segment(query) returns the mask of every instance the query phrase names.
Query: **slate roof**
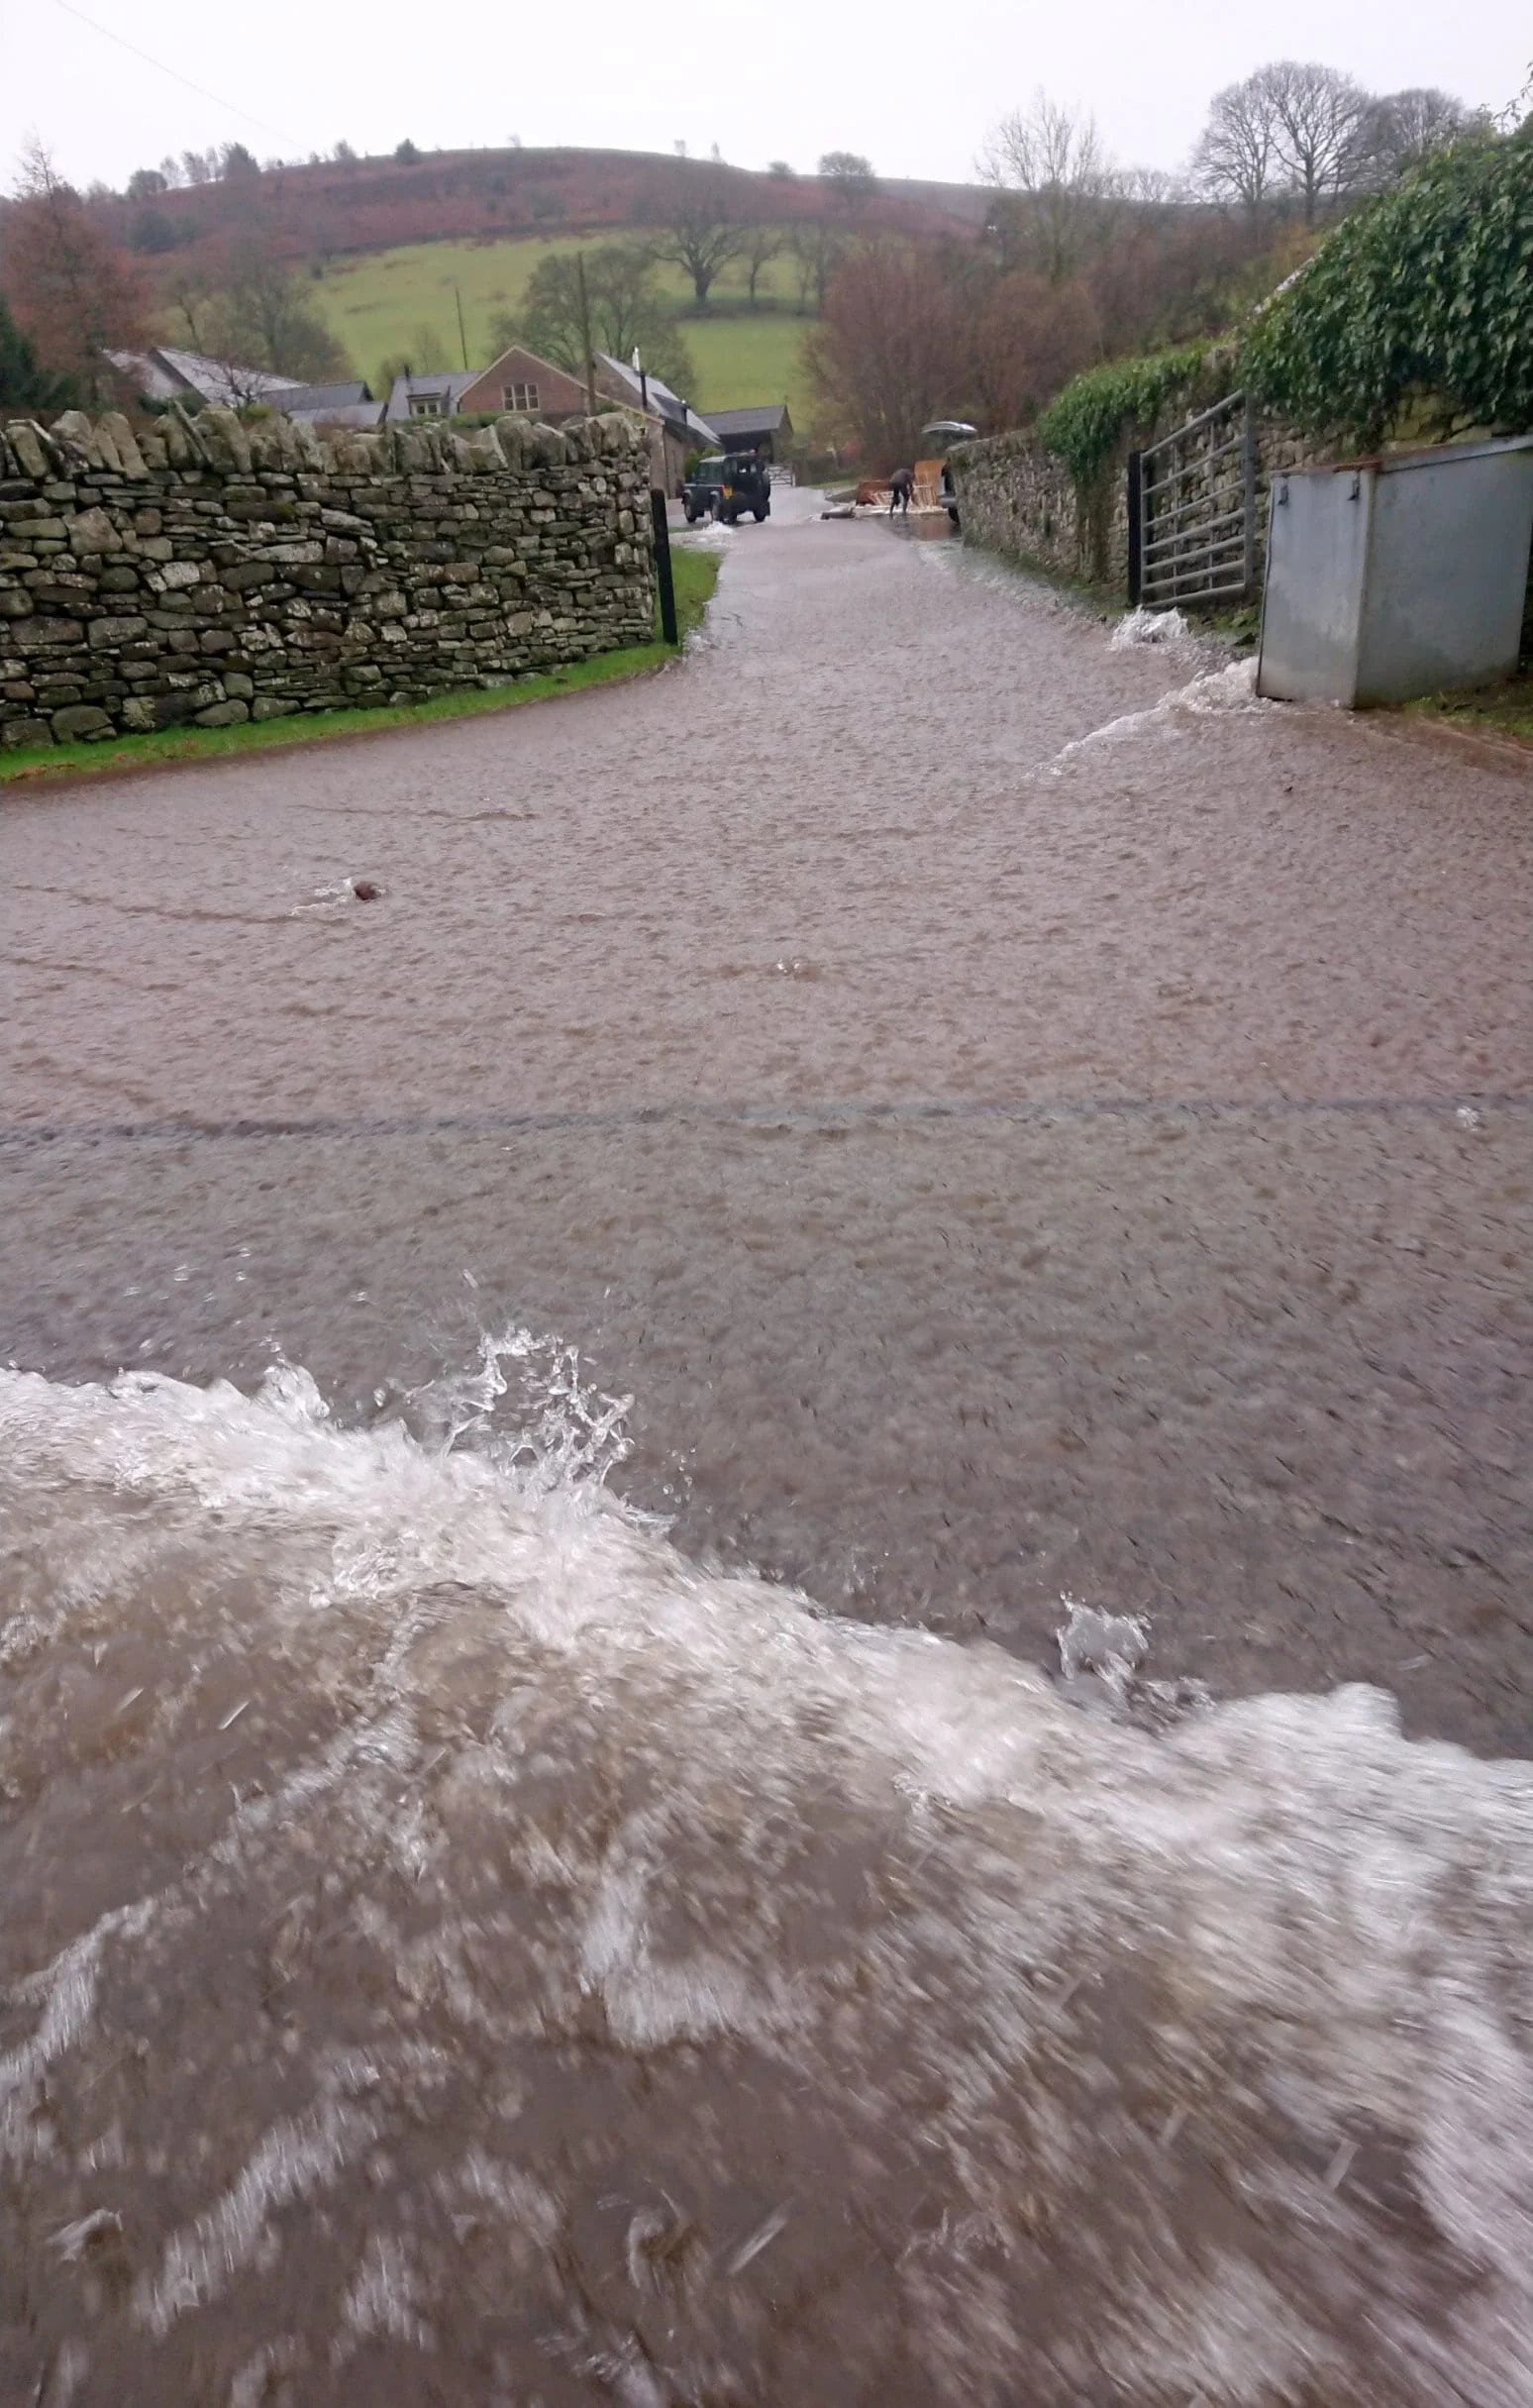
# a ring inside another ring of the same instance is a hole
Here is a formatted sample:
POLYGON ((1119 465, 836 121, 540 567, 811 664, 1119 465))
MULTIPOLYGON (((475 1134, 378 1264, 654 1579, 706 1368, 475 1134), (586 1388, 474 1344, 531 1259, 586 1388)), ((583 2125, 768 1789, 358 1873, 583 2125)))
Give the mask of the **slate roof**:
POLYGON ((106 356, 121 372, 136 379, 139 391, 154 399, 170 400, 193 390, 207 402, 238 406, 255 396, 269 398, 299 388, 295 380, 167 346, 156 346, 144 352, 109 352, 106 356))
POLYGON ((301 384, 283 391, 279 397, 281 410, 289 416, 329 416, 365 405, 378 409, 364 380, 353 379, 345 381, 313 385, 301 384))
POLYGON ((409 401, 412 396, 434 396, 446 403, 442 415, 451 415, 456 411, 460 395, 482 376, 482 368, 463 371, 402 372, 396 375, 383 415, 389 422, 407 420, 411 415, 409 401))
POLYGON ((720 437, 775 434, 791 424, 785 401, 711 412, 711 424, 720 437))
POLYGON ((702 418, 657 376, 650 374, 643 380, 630 365, 609 355, 597 355, 600 365, 617 377, 637 403, 647 388, 650 409, 679 433, 699 444, 713 445, 717 440, 713 424, 702 418))

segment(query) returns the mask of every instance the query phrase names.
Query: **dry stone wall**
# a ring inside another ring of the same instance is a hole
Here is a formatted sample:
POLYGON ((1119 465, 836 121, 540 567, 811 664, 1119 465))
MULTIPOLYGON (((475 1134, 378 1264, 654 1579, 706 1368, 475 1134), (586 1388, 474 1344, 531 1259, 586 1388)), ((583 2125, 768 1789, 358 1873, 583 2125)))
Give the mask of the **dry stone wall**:
POLYGON ((46 430, 25 420, 0 426, 0 743, 17 746, 109 736, 184 722, 215 726, 367 702, 415 700, 450 688, 491 684, 652 637, 654 574, 647 440, 639 422, 619 412, 555 430, 512 416, 467 435, 420 424, 326 439, 279 416, 249 425, 217 408, 191 418, 172 410, 147 435, 122 416, 67 413, 46 430))

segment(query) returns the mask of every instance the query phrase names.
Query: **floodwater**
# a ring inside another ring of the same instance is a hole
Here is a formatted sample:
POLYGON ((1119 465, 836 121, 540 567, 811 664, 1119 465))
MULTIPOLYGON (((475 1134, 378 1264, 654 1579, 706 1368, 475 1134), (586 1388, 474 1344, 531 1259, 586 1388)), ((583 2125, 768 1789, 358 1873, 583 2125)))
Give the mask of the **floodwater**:
POLYGON ((824 2402, 1523 2408, 1533 2391, 1533 1790, 1527 1694, 1532 1518, 1516 1383, 1527 1372, 1530 1076, 1525 765, 1252 701, 1245 678, 1188 645, 1138 645, 941 541, 813 517, 809 496, 730 538, 708 638, 664 677, 476 724, 11 798, 0 809, 10 945, 0 1461, 6 1598, 0 1610, 0 2398, 53 2403, 416 2401, 769 2408, 824 2402))

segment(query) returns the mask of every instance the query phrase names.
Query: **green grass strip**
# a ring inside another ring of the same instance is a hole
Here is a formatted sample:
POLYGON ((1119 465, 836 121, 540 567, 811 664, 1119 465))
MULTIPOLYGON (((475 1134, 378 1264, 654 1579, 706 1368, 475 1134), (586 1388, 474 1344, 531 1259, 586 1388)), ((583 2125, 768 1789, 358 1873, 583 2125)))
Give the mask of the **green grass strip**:
POLYGON ((1405 705, 1407 710, 1421 716, 1439 718, 1466 731, 1511 737, 1524 744, 1533 745, 1533 668, 1498 686, 1439 694, 1405 705))
MULTIPOLYGON (((477 716, 631 678, 659 669, 677 656, 659 637, 648 644, 619 649, 499 686, 447 692, 416 703, 308 712, 221 728, 178 727, 89 742, 0 750, 0 783, 110 773, 129 768, 243 754, 477 716)), ((719 555, 677 546, 672 553, 679 632, 683 641, 703 620, 722 566, 719 555)))

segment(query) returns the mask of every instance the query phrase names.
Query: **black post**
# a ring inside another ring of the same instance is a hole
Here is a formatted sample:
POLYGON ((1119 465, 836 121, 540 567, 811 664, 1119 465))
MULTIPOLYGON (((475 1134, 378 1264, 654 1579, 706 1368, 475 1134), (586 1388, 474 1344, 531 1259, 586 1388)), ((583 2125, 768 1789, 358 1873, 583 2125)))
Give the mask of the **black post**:
POLYGON ((1138 449, 1129 452, 1127 468, 1128 601, 1131 607, 1137 607, 1140 601, 1142 578, 1142 454, 1138 449))
POLYGON ((659 588, 663 639, 673 647, 679 642, 665 493, 653 488, 651 494, 652 513, 655 535, 655 557, 659 588))

